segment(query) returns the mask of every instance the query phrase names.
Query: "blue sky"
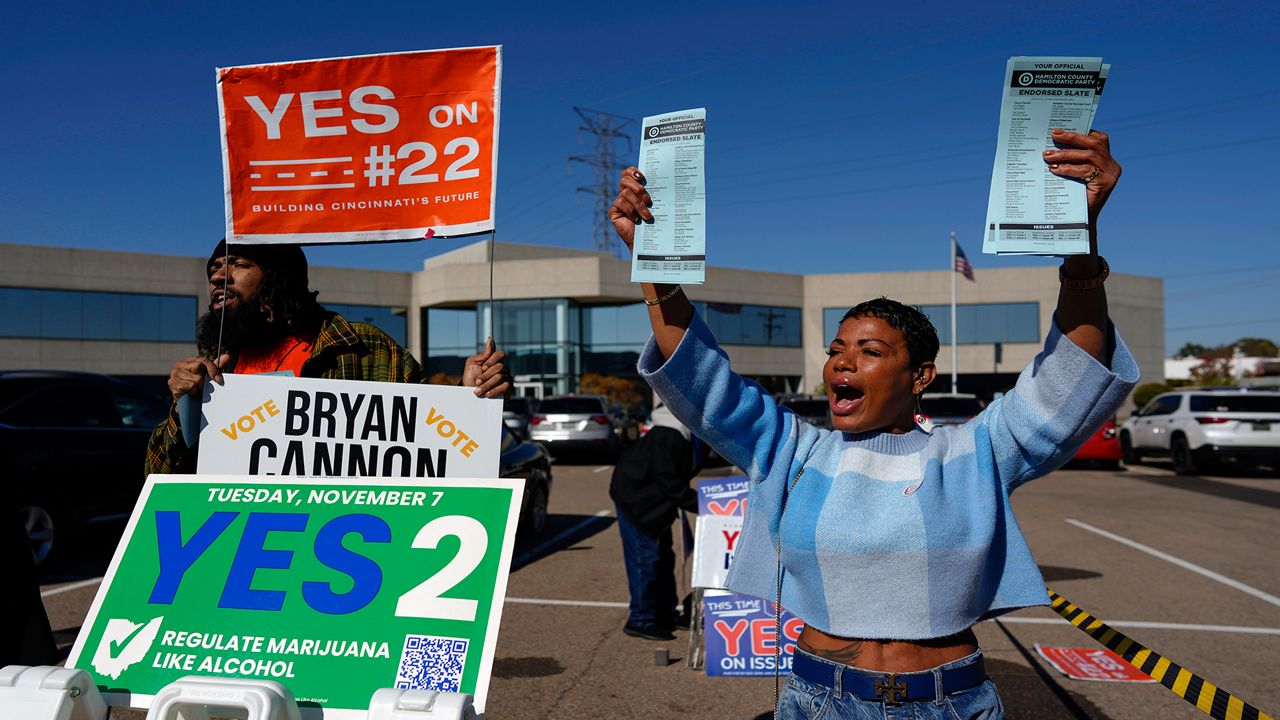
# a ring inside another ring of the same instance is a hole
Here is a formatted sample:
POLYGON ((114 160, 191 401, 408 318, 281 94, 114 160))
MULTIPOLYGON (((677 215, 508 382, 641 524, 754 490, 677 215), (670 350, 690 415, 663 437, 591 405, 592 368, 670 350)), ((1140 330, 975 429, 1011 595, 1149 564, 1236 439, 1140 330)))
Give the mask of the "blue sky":
MULTIPOLYGON (((574 188, 592 183, 590 170, 565 159, 592 150, 580 142, 573 105, 634 117, 703 105, 708 109, 708 255, 712 264, 803 273, 934 269, 947 266, 947 233, 955 229, 983 283, 982 269, 1054 261, 985 257, 979 251, 1005 60, 1012 55, 1102 55, 1114 68, 1095 126, 1110 132, 1125 175, 1102 219, 1102 250, 1115 270, 1166 278, 1166 352, 1192 340, 1210 345, 1248 335, 1280 339, 1280 236, 1275 219, 1280 185, 1268 162, 1280 148, 1280 3, 1021 3, 1005 8, 974 3, 767 3, 735 2, 622 5, 466 2, 338 3, 21 4, 6 11, 1 62, 7 101, 0 117, 0 241, 204 256, 224 230, 214 71, 214 67, 356 54, 501 43, 505 47, 497 221, 499 240, 591 248, 592 202, 574 188)), ((416 270, 424 257, 465 244, 461 239, 308 250, 314 264, 416 270)))

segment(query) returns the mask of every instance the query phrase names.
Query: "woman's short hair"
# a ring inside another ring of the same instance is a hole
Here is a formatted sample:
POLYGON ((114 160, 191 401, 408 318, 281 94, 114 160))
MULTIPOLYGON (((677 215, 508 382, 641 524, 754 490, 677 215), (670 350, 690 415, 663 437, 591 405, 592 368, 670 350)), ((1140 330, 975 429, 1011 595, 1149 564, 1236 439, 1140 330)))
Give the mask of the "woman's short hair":
POLYGON ((904 304, 884 297, 861 302, 849 310, 841 319, 841 323, 852 318, 876 317, 902 334, 907 345, 913 369, 936 359, 940 345, 936 330, 926 314, 917 307, 904 304))

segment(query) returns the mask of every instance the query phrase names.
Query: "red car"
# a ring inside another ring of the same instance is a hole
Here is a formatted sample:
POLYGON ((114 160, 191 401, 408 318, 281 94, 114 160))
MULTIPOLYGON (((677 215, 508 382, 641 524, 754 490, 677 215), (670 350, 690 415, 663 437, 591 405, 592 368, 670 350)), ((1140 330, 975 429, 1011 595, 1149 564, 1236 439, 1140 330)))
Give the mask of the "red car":
POLYGON ((1095 433, 1087 440, 1073 458, 1075 460, 1097 461, 1112 469, 1118 469, 1122 454, 1114 419, 1111 418, 1095 433))

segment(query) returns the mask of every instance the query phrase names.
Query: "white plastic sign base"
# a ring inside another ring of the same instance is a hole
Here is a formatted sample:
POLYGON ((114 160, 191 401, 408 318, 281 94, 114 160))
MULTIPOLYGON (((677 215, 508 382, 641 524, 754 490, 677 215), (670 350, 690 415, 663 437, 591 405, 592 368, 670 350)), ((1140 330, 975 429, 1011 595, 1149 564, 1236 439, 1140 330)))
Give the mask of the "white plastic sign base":
POLYGON ((209 720, 208 709, 223 711, 233 709, 247 711, 247 720, 301 720, 301 715, 291 692, 279 683, 268 681, 233 679, 214 677, 187 676, 166 686, 157 693, 146 716, 147 720, 209 720))
POLYGON ((367 720, 475 720, 477 716, 473 708, 471 695, 423 690, 380 689, 375 692, 370 704, 367 720))
POLYGON ((0 716, 28 720, 105 720, 108 709, 92 679, 86 671, 53 666, 35 666, 9 665, 0 670, 0 716))

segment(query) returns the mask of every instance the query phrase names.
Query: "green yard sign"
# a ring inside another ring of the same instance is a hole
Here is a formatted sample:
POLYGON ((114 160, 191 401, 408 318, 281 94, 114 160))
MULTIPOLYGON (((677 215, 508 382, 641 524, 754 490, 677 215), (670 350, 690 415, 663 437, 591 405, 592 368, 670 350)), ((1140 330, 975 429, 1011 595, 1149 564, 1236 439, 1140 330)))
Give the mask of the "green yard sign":
POLYGON ((251 476, 154 476, 149 478, 67 663, 92 674, 109 704, 148 707, 157 690, 186 675, 275 680, 290 688, 308 718, 363 718, 374 690, 390 687, 473 693, 476 710, 483 714, 524 482, 519 479, 312 479, 251 476))

